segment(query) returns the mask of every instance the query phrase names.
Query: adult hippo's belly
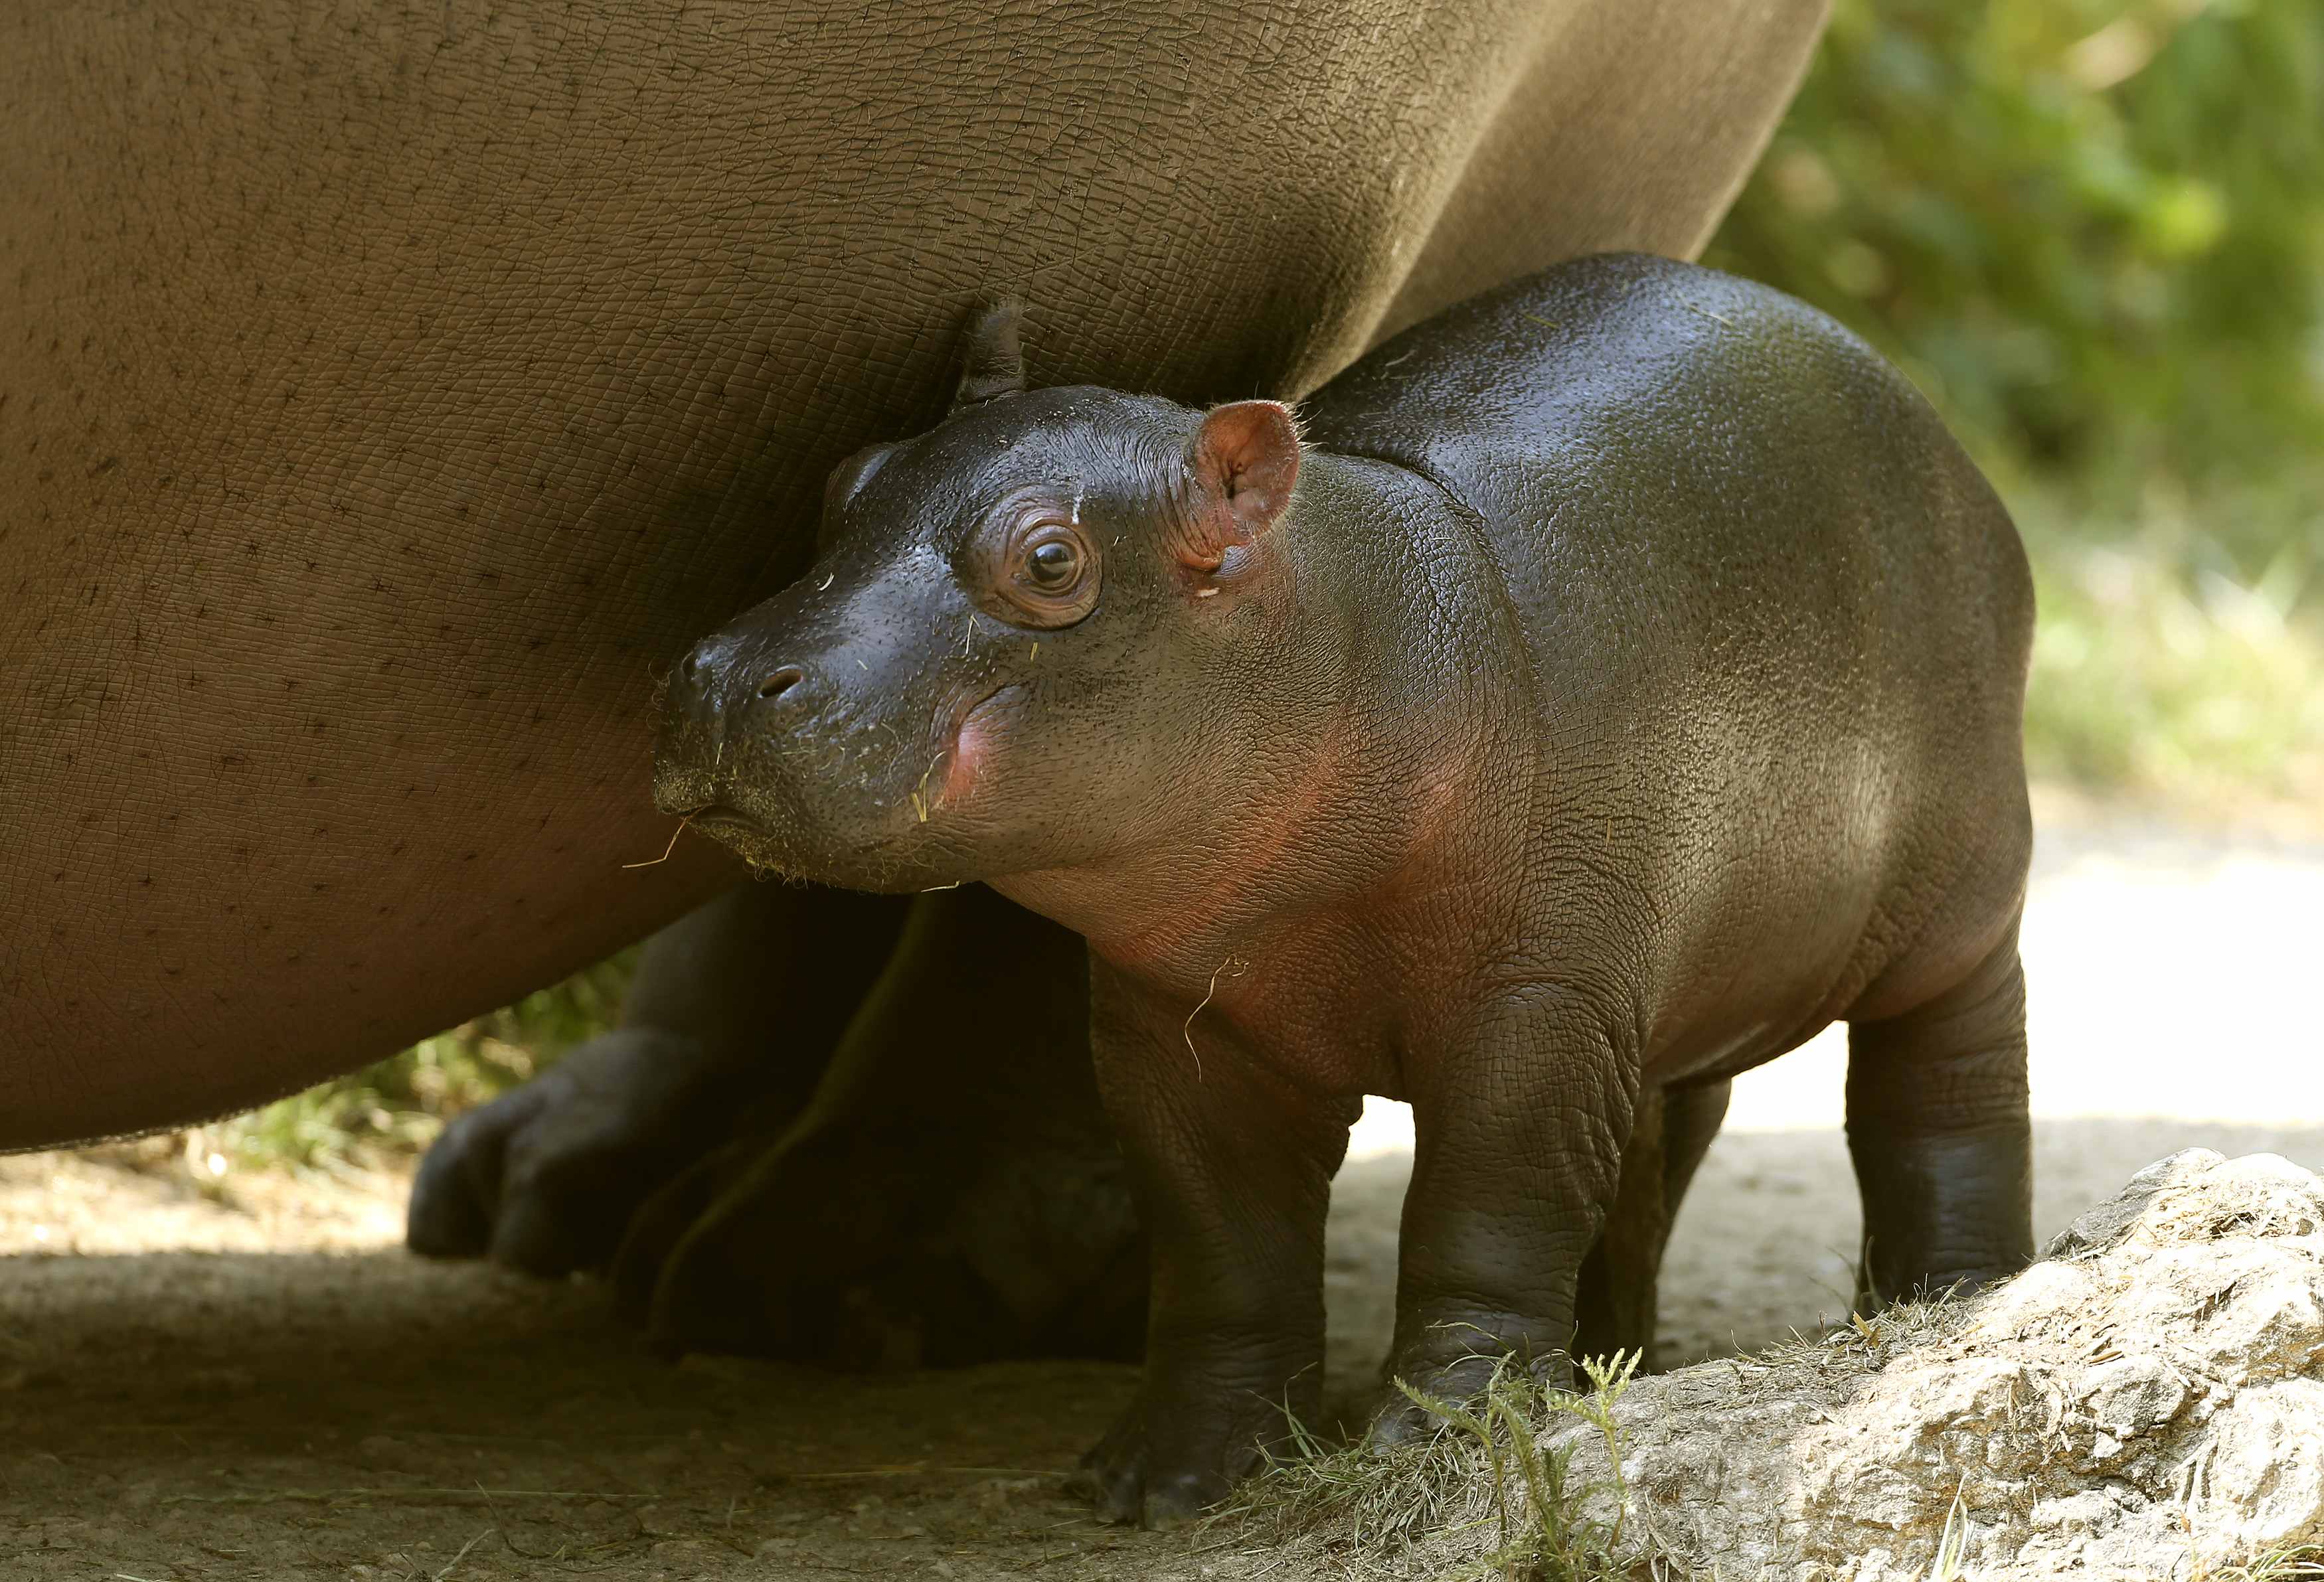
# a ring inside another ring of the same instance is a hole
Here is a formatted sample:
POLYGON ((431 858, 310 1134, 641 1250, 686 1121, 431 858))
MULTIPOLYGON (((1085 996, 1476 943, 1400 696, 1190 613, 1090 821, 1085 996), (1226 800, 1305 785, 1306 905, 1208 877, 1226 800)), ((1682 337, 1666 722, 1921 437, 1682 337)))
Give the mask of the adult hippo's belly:
POLYGON ((0 1147, 148 1128, 229 1109, 341 1071, 562 974, 696 906, 734 876, 706 842, 634 871, 669 836, 647 794, 654 679, 698 635, 784 583, 806 562, 823 474, 847 450, 923 426, 936 409, 963 304, 995 286, 1027 296, 1035 378, 1149 389, 1188 400, 1306 390, 1387 330, 1528 267, 1608 246, 1692 253, 1763 144, 1811 47, 1822 0, 1328 0, 1310 5, 575 6, 533 1, 314 10, 275 1, 216 17, 134 5, 46 8, 10 26, 0 80, 11 148, 0 171, 0 1147))

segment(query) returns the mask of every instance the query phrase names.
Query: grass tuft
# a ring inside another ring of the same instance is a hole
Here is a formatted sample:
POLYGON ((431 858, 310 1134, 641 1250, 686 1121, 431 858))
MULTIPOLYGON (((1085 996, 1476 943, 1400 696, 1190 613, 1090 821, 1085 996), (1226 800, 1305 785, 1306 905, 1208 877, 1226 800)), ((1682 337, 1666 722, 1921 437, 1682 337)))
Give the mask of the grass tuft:
POLYGON ((1614 1409, 1636 1374, 1637 1356, 1583 1361, 1589 1388, 1577 1391, 1544 1384, 1514 1359, 1502 1358, 1481 1393, 1465 1403, 1444 1400, 1397 1379, 1394 1387, 1430 1419, 1430 1430, 1383 1451, 1363 1444, 1329 1446, 1296 1422, 1291 1427, 1292 1456, 1271 1460, 1213 1521, 1240 1536, 1277 1548, 1331 1528, 1333 1546, 1376 1562, 1489 1522, 1495 1526, 1496 1547, 1487 1555, 1432 1574, 1453 1582, 1601 1582, 1683 1574, 1656 1545, 1633 1531, 1614 1409), (1603 1444, 1610 1473, 1599 1481, 1580 1479, 1572 1466, 1575 1451, 1588 1436, 1603 1444), (1578 1423, 1582 1434, 1556 1431, 1578 1423))
POLYGON ((2221 1567, 2209 1567, 2199 1562, 2190 1573, 2193 1582, 2324 1582, 2324 1545, 2303 1543, 2271 1550, 2245 1563, 2221 1567))
POLYGON ((1969 1534, 1968 1514, 1961 1487, 1958 1486, 1947 1513, 1926 1582, 1960 1582, 1969 1534))

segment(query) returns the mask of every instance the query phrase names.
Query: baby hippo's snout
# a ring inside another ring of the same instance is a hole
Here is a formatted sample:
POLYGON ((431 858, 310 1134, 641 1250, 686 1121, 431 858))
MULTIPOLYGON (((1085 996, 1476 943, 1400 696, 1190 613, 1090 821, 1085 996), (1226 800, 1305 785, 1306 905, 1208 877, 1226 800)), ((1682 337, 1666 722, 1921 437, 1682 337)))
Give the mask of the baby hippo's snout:
POLYGON ((796 727, 813 713, 816 688, 807 685, 809 674, 803 665, 750 652, 724 633, 704 639, 683 659, 672 677, 665 699, 666 726, 680 726, 715 745, 744 730, 773 733, 796 727))
POLYGON ((755 865, 802 878, 872 889, 919 888, 928 881, 908 851, 926 841, 928 812, 945 786, 957 715, 928 645, 896 641, 898 628, 937 629, 942 623, 914 609, 894 616, 876 607, 801 611, 795 593, 778 597, 697 643, 673 669, 663 691, 655 755, 654 797, 659 810, 731 846, 755 865))
POLYGON ((743 781, 746 762, 771 749, 778 752, 812 730, 813 722, 825 713, 830 687, 818 684, 812 655, 789 654, 758 632, 728 630, 706 638, 679 662, 665 687, 656 753, 656 802, 666 812, 687 815, 717 805, 740 813, 752 800, 743 781))

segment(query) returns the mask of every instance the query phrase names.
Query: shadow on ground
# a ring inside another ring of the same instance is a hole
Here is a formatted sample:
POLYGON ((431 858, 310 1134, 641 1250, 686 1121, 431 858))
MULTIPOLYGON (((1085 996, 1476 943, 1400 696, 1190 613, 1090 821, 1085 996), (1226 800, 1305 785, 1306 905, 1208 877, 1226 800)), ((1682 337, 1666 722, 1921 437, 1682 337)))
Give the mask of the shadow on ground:
POLYGON ((0 1310, 0 1574, 12 1578, 503 1577, 572 1572, 624 1578, 816 1575, 1139 1577, 1157 1574, 1139 1552, 1156 1541, 1093 1524, 1056 1492, 1056 1476, 1128 1397, 1131 1370, 1093 1366, 1003 1366, 939 1375, 848 1378, 752 1361, 654 1358, 609 1320, 600 1287, 538 1283, 479 1266, 437 1265, 383 1249, 362 1254, 141 1255, 11 1260, 0 1310))

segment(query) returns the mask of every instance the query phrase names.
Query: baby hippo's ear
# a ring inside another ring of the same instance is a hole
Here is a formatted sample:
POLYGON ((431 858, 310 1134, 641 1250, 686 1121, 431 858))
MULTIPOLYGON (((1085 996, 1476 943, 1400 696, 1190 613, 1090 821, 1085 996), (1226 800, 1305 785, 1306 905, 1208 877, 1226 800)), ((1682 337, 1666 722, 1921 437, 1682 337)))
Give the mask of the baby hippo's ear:
POLYGON ((964 338, 959 381, 951 409, 954 413, 995 399, 1024 392, 1028 383, 1019 336, 1023 305, 1018 299, 1004 296, 984 299, 973 309, 964 338))
POLYGON ((1254 400, 1218 406, 1207 414, 1190 447, 1189 463, 1194 486, 1190 531, 1180 558, 1203 570, 1216 569, 1230 547, 1252 543, 1273 525, 1289 502, 1299 467, 1300 446, 1292 411, 1281 402, 1254 400))

